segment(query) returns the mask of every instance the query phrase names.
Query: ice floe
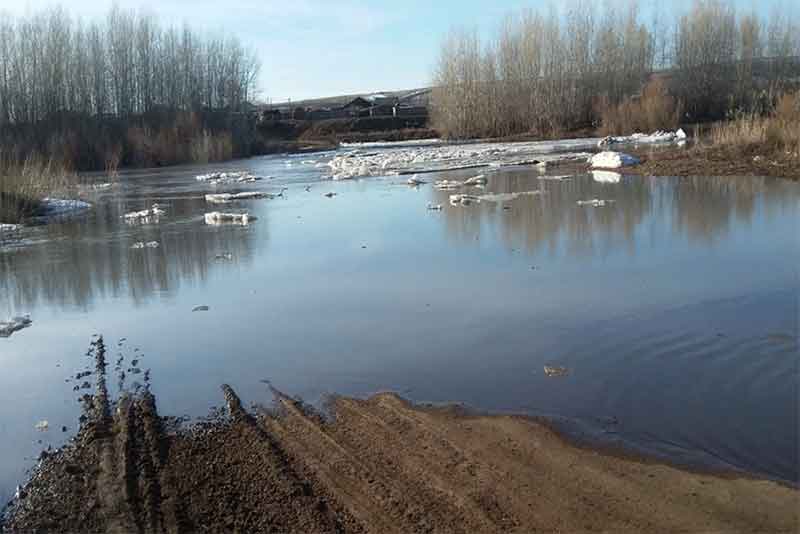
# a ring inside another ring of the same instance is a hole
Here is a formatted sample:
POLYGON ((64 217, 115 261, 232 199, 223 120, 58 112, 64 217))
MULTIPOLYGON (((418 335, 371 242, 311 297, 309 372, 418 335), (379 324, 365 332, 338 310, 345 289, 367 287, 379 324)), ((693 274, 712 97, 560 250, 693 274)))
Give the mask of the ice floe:
POLYGON ((536 177, 540 180, 559 181, 569 180, 573 178, 573 175, 543 175, 536 177))
POLYGON ((330 177, 336 180, 370 177, 439 172, 490 167, 500 167, 524 165, 540 165, 545 167, 565 162, 584 162, 591 154, 587 152, 565 152, 569 150, 586 150, 593 149, 597 142, 596 138, 563 142, 493 143, 478 143, 451 145, 405 146, 376 151, 356 149, 337 154, 328 164, 331 170, 330 177))
POLYGON ((612 171, 596 170, 592 170, 591 172, 593 180, 600 183, 616 184, 621 181, 622 175, 618 173, 612 171))
POLYGON ((494 202, 504 202, 511 201, 524 196, 537 196, 542 194, 542 191, 538 190, 533 190, 529 191, 523 191, 508 193, 489 193, 477 196, 481 201, 494 202))
POLYGON ((283 194, 282 192, 278 194, 274 194, 262 192, 241 192, 239 193, 232 193, 210 194, 205 195, 206 202, 220 204, 229 203, 236 200, 259 199, 272 199, 283 194))
POLYGON ((0 321, 0 337, 7 338, 17 331, 24 329, 32 325, 32 321, 29 315, 21 316, 14 317, 7 321, 0 321))
POLYGON ((474 203, 478 203, 481 201, 480 197, 474 195, 464 194, 453 194, 449 196, 449 201, 451 205, 456 206, 460 205, 463 206, 468 206, 474 203))
POLYGON ((568 369, 564 367, 558 366, 544 366, 544 372, 546 376, 551 377, 555 377, 566 376, 568 373, 568 369))
POLYGON ((154 249, 159 247, 160 246, 159 242, 155 241, 152 241, 148 242, 140 242, 134 243, 131 247, 131 249, 143 249, 147 248, 154 249))
POLYGON ((580 206, 605 207, 615 202, 612 200, 594 199, 590 200, 580 200, 576 202, 580 206))
POLYGON ((129 212, 122 216, 128 224, 158 222, 160 216, 164 215, 166 211, 162 209, 160 205, 155 203, 150 207, 152 208, 139 211, 129 212))
POLYGON ((40 217, 64 217, 72 215, 76 215, 85 212, 91 208, 91 204, 85 201, 69 199, 62 199, 46 198, 42 200, 40 211, 40 217))
POLYGON ((196 176, 196 181, 207 182, 213 185, 232 183, 251 183, 262 180, 262 178, 246 171, 234 171, 232 172, 215 172, 196 176))
POLYGON ((416 174, 412 176, 407 180, 407 184, 411 186, 417 186, 422 185, 426 183, 425 181, 418 178, 416 174))
POLYGON ((442 206, 443 205, 439 204, 428 203, 427 208, 428 210, 433 211, 440 211, 442 210, 442 206))
POLYGON ((621 152, 609 151, 603 151, 591 157, 590 163, 592 168, 611 169, 639 164, 639 160, 635 157, 621 152))
POLYGON ((204 220, 207 225, 217 225, 227 223, 232 223, 236 224, 247 225, 252 221, 256 220, 256 218, 248 213, 234 213, 212 212, 204 214, 204 220))
POLYGON ((686 140, 687 136, 682 128, 674 132, 660 130, 649 134, 639 133, 635 133, 629 136, 608 136, 602 139, 598 143, 598 147, 609 147, 616 144, 652 144, 677 142, 686 140))
POLYGON ((383 148, 406 147, 440 145, 446 142, 444 140, 435 138, 429 139, 412 140, 400 141, 383 141, 373 142, 351 143, 340 143, 340 146, 346 148, 383 148))
POLYGON ((484 175, 479 175, 463 181, 453 180, 440 180, 435 182, 434 187, 440 190, 451 190, 463 187, 480 187, 485 186, 488 182, 484 175))

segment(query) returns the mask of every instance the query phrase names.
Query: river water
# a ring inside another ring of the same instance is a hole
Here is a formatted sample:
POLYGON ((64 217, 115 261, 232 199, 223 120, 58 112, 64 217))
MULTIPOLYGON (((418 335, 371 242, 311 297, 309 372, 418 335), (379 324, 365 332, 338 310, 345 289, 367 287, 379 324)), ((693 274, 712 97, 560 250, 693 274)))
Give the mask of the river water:
MULTIPOLYGON (((212 166, 181 167, 123 173, 115 187, 83 195, 94 207, 81 217, 31 228, 0 246, 0 318, 29 313, 34 324, 0 341, 0 497, 5 503, 45 447, 61 445, 77 429, 83 378, 74 377, 92 363, 84 357, 94 334, 103 334, 114 361, 121 354, 128 384, 148 376, 162 413, 197 418, 222 402, 219 384, 230 383, 247 403, 267 403, 272 398, 265 383, 314 403, 330 393, 363 396, 390 389, 416 401, 461 402, 480 410, 549 416, 566 428, 692 464, 738 468, 767 477, 798 480, 798 309, 800 250, 800 185, 780 180, 751 178, 685 178, 622 176, 618 182, 565 167, 547 172, 572 176, 563 180, 541 180, 541 172, 531 167, 489 167, 483 195, 499 193, 493 200, 456 207, 428 183, 412 189, 399 175, 331 182, 324 165, 335 153, 300 156, 272 156, 212 166), (252 184, 214 186, 194 180, 196 175, 213 170, 245 170, 271 178, 252 184), (276 192, 287 186, 284 198, 242 201, 223 207, 207 205, 206 193, 257 190, 276 192), (257 219, 246 225, 206 225, 204 212, 247 209, 257 219), (156 201, 167 213, 155 223, 129 225, 119 216, 149 207, 156 201), (543 366, 566 368, 565 376, 547 376, 543 366), (577 205, 578 200, 613 200, 604 206, 577 205), (132 249, 133 243, 157 241, 159 248, 132 249), (46 432, 34 428, 43 419, 49 422, 46 432), (444 205, 441 211, 427 210, 428 203, 444 205)), ((419 177, 463 179, 478 173, 464 170, 419 177)))

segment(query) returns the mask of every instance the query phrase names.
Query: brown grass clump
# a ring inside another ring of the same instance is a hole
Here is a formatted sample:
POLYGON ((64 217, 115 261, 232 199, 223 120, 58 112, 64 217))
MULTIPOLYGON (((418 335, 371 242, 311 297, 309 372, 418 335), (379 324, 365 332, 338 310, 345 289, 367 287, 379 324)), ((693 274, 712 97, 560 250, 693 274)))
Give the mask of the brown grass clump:
POLYGON ((682 105, 677 99, 669 95, 663 82, 655 79, 644 88, 641 97, 627 98, 618 105, 610 104, 607 98, 601 98, 596 108, 601 121, 600 135, 619 135, 637 132, 652 132, 658 130, 673 130, 677 128, 682 114, 682 105))
POLYGON ((0 223, 18 223, 28 217, 35 215, 40 207, 42 199, 65 190, 75 177, 68 165, 51 158, 47 159, 33 152, 21 164, 0 153, 0 223))
POLYGON ((761 145, 765 152, 772 151, 784 151, 783 155, 793 159, 800 159, 800 91, 782 95, 777 101, 772 112, 764 116, 753 113, 745 113, 737 115, 733 120, 718 124, 713 127, 710 134, 710 140, 714 145, 743 147, 753 145, 761 145))

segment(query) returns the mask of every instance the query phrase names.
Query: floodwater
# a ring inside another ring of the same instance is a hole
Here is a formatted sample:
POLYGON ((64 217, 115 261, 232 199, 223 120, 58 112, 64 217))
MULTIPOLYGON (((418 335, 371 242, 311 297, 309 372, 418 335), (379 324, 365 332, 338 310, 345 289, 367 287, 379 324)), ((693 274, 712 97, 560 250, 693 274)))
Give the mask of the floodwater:
MULTIPOLYGON (((800 184, 768 179, 622 177, 619 182, 559 168, 549 173, 573 176, 565 180, 541 180, 539 171, 528 167, 482 170, 495 201, 450 206, 447 195, 428 184, 412 189, 398 176, 336 182, 324 179, 330 154, 258 158, 221 165, 123 173, 117 187, 84 195, 95 207, 76 219, 26 229, 20 238, 0 245, 0 319, 30 313, 33 325, 0 340, 0 497, 5 503, 45 447, 61 445, 77 429, 83 380, 74 377, 93 363, 84 356, 95 333, 104 335, 112 364, 121 354, 129 385, 148 374, 162 414, 196 417, 223 403, 218 385, 230 383, 248 404, 272 400, 265 383, 314 403, 331 393, 362 396, 388 389, 418 401, 457 401, 482 410, 549 416, 566 428, 692 464, 733 467, 785 481, 798 480, 798 309, 800 250, 800 184), (195 181, 196 174, 228 168, 272 177, 254 184, 212 185, 195 181), (205 193, 259 190, 274 192, 288 186, 284 198, 240 201, 228 206, 206 205, 205 193), (245 210, 258 218, 247 225, 206 226, 204 212, 245 210), (149 208, 156 201, 167 213, 156 223, 128 225, 121 214, 149 208), (547 376, 543 366, 566 368, 564 376, 547 376), (577 205, 577 200, 613 200, 604 206, 577 205), (133 243, 154 241, 159 248, 132 249, 133 243), (50 423, 44 432, 35 427, 42 419, 50 423), (441 211, 427 210, 428 203, 444 205, 441 211)), ((424 179, 464 179, 478 173, 474 170, 425 175, 424 179)))

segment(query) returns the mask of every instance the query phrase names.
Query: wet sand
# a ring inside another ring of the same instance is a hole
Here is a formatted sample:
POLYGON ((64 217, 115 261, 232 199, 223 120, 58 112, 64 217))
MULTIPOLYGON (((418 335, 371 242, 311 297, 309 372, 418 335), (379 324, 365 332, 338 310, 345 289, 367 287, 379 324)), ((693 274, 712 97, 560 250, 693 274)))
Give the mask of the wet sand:
POLYGON ((524 417, 471 415, 456 407, 416 407, 393 394, 379 394, 367 400, 332 398, 329 417, 323 417, 307 406, 277 392, 273 407, 245 410, 233 389, 222 385, 226 408, 186 429, 158 415, 155 399, 146 389, 129 392, 113 403, 106 393, 102 344, 97 359, 97 392, 85 398, 85 416, 75 440, 64 449, 45 456, 26 487, 8 509, 4 531, 17 532, 460 532, 770 532, 797 532, 800 495, 797 490, 768 481, 693 473, 651 461, 636 461, 571 445, 546 426, 524 417))

